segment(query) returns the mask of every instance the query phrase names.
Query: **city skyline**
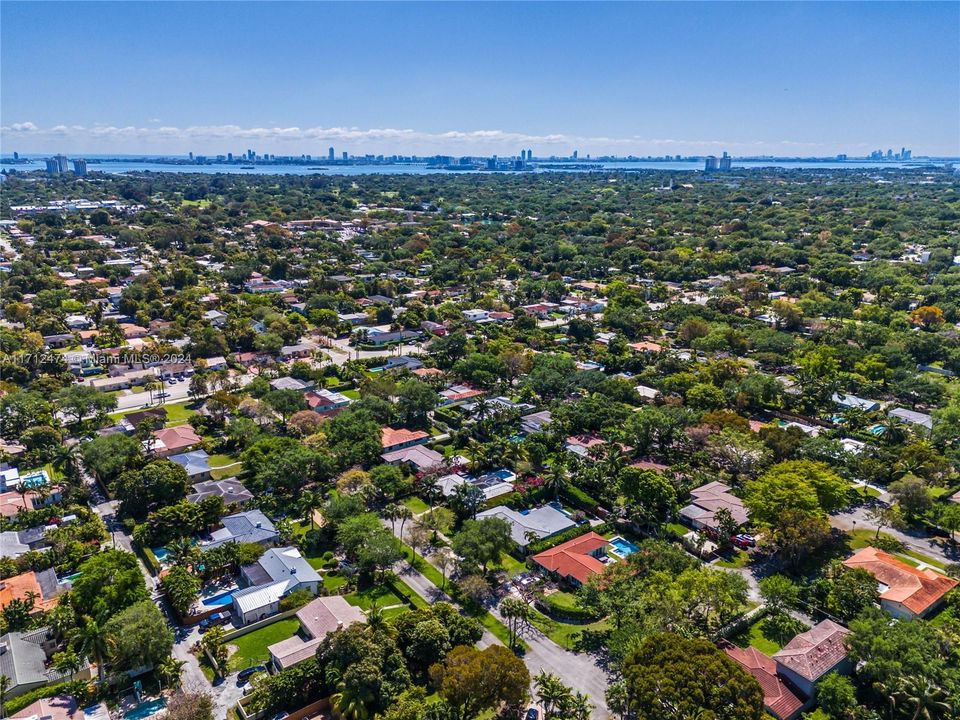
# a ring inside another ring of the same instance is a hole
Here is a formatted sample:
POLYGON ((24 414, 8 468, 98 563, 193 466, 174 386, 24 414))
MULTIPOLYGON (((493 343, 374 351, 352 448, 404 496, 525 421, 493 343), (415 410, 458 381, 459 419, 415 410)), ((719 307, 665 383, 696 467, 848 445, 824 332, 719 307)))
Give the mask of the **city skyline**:
POLYGON ((5 153, 217 155, 253 146, 268 154, 326 156, 329 146, 355 154, 515 155, 531 146, 537 155, 709 155, 809 157, 865 156, 878 149, 912 147, 915 155, 960 156, 960 49, 955 39, 960 6, 946 3, 820 4, 397 4, 83 4, 5 2, 2 7, 2 98, 0 138, 5 153), (81 43, 48 43, 46 37, 82 38, 81 43))

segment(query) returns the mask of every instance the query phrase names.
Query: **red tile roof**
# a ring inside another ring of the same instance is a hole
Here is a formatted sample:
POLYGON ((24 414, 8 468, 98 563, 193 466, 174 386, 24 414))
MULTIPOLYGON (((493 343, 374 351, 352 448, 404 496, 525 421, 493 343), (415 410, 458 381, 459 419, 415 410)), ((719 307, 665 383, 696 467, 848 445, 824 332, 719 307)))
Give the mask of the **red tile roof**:
POLYGON ((382 430, 382 448, 389 449, 405 443, 419 441, 430 437, 429 433, 422 431, 413 431, 403 428, 399 429, 395 429, 386 426, 382 430))
POLYGON ((765 707, 773 714, 782 720, 788 720, 798 714, 806 704, 800 693, 789 686, 776 672, 776 661, 752 647, 740 648, 726 642, 723 647, 724 652, 757 679, 763 691, 765 707))
POLYGON ((865 569, 887 588, 880 593, 881 600, 898 603, 904 606, 917 616, 922 616, 935 606, 945 594, 958 585, 960 581, 929 570, 920 570, 905 563, 892 555, 872 547, 866 547, 842 563, 847 567, 865 569))
POLYGON ((187 424, 153 431, 152 435, 162 443, 166 450, 173 451, 192 447, 201 443, 203 438, 196 433, 192 426, 187 424))
POLYGON ((587 582, 591 576, 601 574, 605 568, 604 564, 590 554, 609 544, 607 540, 595 532, 590 532, 573 539, 533 556, 534 561, 549 571, 554 572, 565 578, 572 577, 582 583, 587 582))
POLYGON ((806 679, 814 682, 829 672, 845 659, 847 654, 844 638, 851 632, 844 627, 830 620, 824 620, 809 630, 796 636, 779 651, 772 656, 775 661, 806 679))

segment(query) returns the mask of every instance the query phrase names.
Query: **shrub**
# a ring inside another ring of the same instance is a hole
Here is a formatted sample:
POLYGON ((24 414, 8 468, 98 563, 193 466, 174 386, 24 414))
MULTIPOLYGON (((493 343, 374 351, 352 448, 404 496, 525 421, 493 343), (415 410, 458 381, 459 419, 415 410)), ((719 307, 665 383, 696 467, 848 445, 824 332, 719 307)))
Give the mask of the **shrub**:
POLYGON ((547 550, 567 541, 591 531, 601 534, 607 532, 612 528, 606 523, 602 523, 592 528, 585 525, 579 525, 557 534, 530 544, 527 549, 528 554, 532 555, 547 550))
POLYGON ((597 614, 583 609, 573 602, 575 598, 565 593, 554 593, 538 599, 545 612, 552 617, 577 622, 589 622, 597 619, 597 614))
POLYGON ((570 504, 588 513, 595 514, 600 507, 600 503, 585 492, 574 486, 569 486, 561 493, 561 497, 570 504))

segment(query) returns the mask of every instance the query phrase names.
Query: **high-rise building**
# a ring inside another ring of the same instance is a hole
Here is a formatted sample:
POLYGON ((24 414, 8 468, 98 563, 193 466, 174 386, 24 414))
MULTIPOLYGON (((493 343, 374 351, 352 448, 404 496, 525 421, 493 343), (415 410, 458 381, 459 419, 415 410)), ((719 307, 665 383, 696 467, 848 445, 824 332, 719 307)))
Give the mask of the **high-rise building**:
POLYGON ((527 162, 531 162, 533 157, 532 153, 532 149, 527 149, 527 162))
POLYGON ((79 177, 85 177, 87 174, 87 164, 85 159, 77 159, 72 161, 73 166, 74 170, 74 174, 79 177))
POLYGON ((578 158, 578 150, 574 150, 572 154, 572 158, 575 160, 579 159, 578 158))
POLYGON ((345 162, 349 161, 348 160, 348 153, 347 151, 343 151, 342 154, 342 160, 345 162))
POLYGON ((49 158, 45 160, 46 166, 46 172, 50 174, 59 174, 59 169, 57 161, 53 158, 49 158))
POLYGON ((725 150, 723 154, 719 161, 719 171, 730 171, 732 167, 732 159, 725 150))
POLYGON ((908 149, 903 149, 902 152, 902 159, 905 160, 910 160, 912 157, 912 150, 908 149))
POLYGON ((232 152, 228 152, 227 155, 227 161, 229 162, 233 162, 233 154, 232 152))
POLYGON ((893 159, 893 153, 892 149, 888 149, 886 155, 887 159, 893 159))
POLYGON ((712 155, 705 158, 704 172, 710 172, 717 171, 719 167, 719 162, 717 157, 712 155))
POLYGON ((19 159, 19 153, 15 151, 13 154, 13 159, 16 161, 20 160, 19 159))
POLYGON ((255 154, 254 150, 248 148, 247 153, 247 159, 251 161, 255 159, 255 154))
POLYGON ((328 150, 328 160, 332 163, 335 159, 335 151, 334 147, 330 146, 328 150))
POLYGON ((189 160, 192 161, 194 160, 194 154, 191 150, 188 154, 189 160))

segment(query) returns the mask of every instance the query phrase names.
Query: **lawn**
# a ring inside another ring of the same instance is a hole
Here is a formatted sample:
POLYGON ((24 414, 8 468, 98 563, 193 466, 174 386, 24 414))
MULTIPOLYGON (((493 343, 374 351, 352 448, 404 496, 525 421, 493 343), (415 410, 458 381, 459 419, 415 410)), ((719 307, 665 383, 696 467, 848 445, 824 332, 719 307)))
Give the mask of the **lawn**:
POLYGON ((243 469, 237 465, 236 467, 231 467, 211 468, 211 477, 215 480, 220 480, 229 477, 235 476, 243 469))
POLYGON ((729 640, 740 647, 746 647, 751 646, 767 655, 771 655, 780 650, 782 646, 773 639, 765 635, 762 630, 763 618, 752 623, 737 634, 729 637, 729 640))
POLYGON ((370 610, 374 604, 381 608, 395 605, 404 604, 403 599, 394 593, 391 588, 385 585, 380 585, 349 594, 344 597, 348 603, 364 610, 370 610))
POLYGON ((575 650, 581 636, 584 631, 598 632, 607 630, 612 627, 612 623, 606 619, 587 624, 564 623, 548 617, 532 608, 531 624, 546 635, 559 646, 569 650, 575 650))
POLYGON ((233 456, 225 454, 214 454, 209 456, 209 463, 212 468, 217 468, 228 465, 231 465, 237 462, 237 458, 233 456))
POLYGON ((417 496, 409 496, 402 501, 402 504, 409 508, 415 514, 419 514, 427 511, 431 508, 427 503, 417 496))
POLYGON ((166 426, 178 425, 188 421, 192 417, 197 414, 196 411, 188 407, 186 402, 166 404, 163 406, 167 411, 167 421, 166 426))
POLYGON ((342 390, 342 394, 348 398, 355 401, 360 399, 360 395, 359 391, 354 389, 347 390, 343 391, 342 390))
POLYGON ((746 551, 740 550, 728 558, 722 558, 715 563, 717 565, 726 568, 737 569, 746 567, 750 560, 750 555, 746 551))
POLYGON ((678 523, 666 523, 666 529, 675 535, 679 538, 683 537, 690 532, 690 528, 678 523))
MULTIPOLYGON (((325 573, 322 575, 323 579, 323 586, 331 592, 336 593, 347 581, 345 576, 338 572, 335 574, 325 573)), ((313 565, 313 561, 308 561, 312 567, 313 565)))
POLYGON ((236 647, 236 651, 229 658, 228 665, 229 671, 236 671, 259 664, 264 664, 269 660, 270 656, 267 648, 271 645, 291 637, 299 630, 299 620, 295 617, 289 617, 278 621, 259 629, 229 641, 228 644, 236 647))
POLYGON ((499 566, 505 570, 511 578, 512 578, 519 574, 528 570, 526 564, 518 560, 508 553, 504 552, 500 555, 499 566))
MULTIPOLYGON (((906 563, 915 567, 922 562, 943 571, 947 564, 942 561, 908 548, 902 552, 895 555, 906 563)), ((859 529, 848 533, 851 538, 849 545, 851 549, 858 550, 872 545, 876 537, 876 530, 864 529, 859 529)), ((886 533, 881 532, 879 537, 897 540, 886 533)))

